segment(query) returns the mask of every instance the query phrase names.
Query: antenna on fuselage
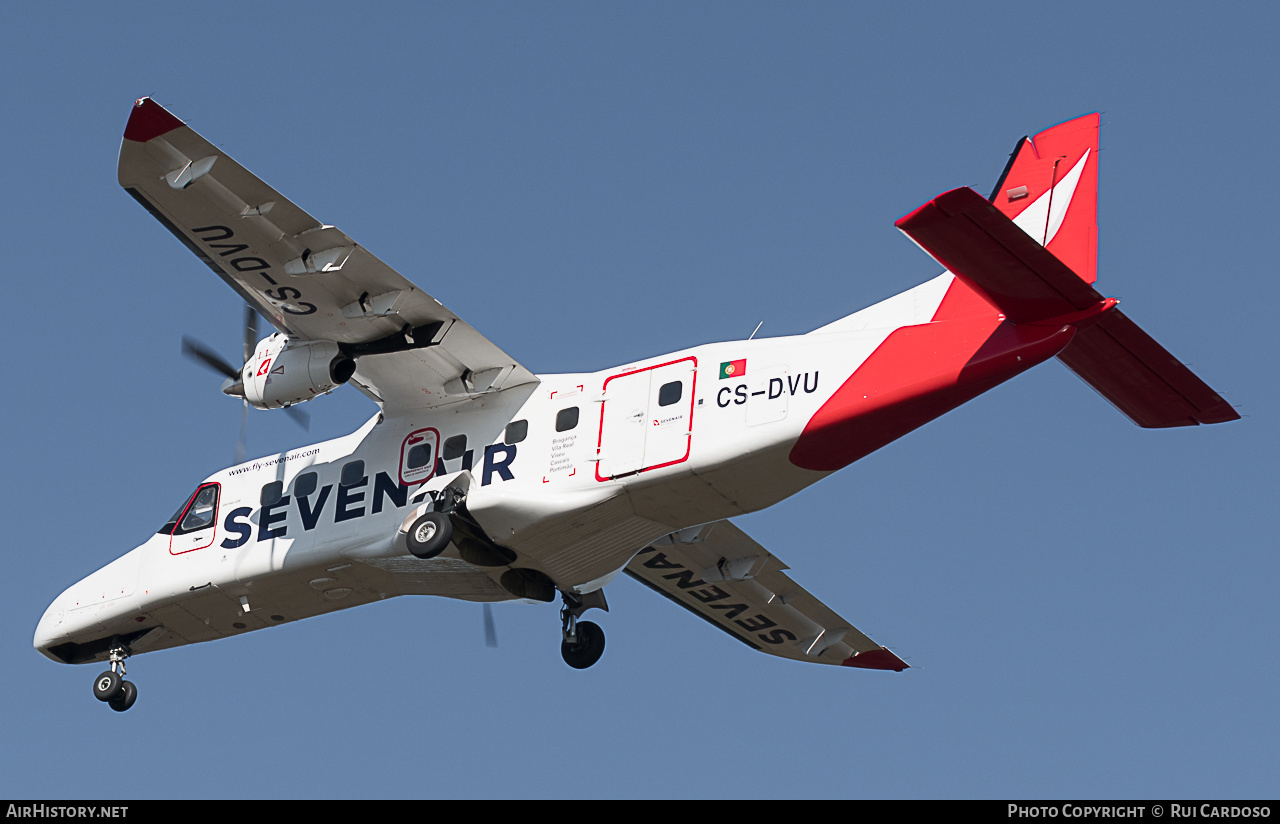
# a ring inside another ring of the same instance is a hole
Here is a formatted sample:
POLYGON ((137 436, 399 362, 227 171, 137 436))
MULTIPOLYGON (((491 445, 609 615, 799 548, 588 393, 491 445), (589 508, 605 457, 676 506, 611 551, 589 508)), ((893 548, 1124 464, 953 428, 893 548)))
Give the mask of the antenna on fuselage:
POLYGON ((751 334, 748 339, 749 340, 753 339, 755 335, 761 327, 763 323, 762 319, 757 325, 751 334))

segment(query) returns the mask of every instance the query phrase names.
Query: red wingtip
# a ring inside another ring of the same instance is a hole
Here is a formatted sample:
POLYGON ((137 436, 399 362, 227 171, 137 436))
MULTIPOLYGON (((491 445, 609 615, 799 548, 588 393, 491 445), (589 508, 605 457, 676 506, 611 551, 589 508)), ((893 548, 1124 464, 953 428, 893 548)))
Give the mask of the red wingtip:
POLYGON ((882 647, 878 649, 855 654, 841 663, 845 666, 872 669, 900 671, 910 667, 904 661, 886 648, 882 647))
POLYGON ((144 97, 136 100, 124 132, 124 139, 144 143, 154 138, 180 127, 186 125, 150 98, 144 97))

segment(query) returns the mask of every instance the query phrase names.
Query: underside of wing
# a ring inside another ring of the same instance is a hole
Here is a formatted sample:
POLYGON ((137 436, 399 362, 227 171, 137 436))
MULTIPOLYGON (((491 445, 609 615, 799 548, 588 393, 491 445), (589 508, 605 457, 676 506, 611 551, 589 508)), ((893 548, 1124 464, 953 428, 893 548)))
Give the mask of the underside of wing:
POLYGON ((897 656, 873 641, 783 573, 788 567, 730 522, 722 521, 669 535, 640 552, 625 569, 629 575, 758 651, 795 660, 863 668, 901 671, 909 666, 897 656))
POLYGON ((537 382, 535 376, 440 303, 338 230, 311 217, 149 98, 136 101, 122 140, 118 172, 120 185, 281 332, 299 341, 334 340, 357 358, 357 370, 352 382, 381 404, 389 414, 439 406, 489 392, 537 382))

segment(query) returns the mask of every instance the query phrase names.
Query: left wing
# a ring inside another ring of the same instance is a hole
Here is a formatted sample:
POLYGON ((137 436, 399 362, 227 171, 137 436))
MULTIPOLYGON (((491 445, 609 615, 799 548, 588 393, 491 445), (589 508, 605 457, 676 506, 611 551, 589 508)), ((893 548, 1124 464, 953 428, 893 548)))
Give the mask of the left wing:
POLYGON ((537 382, 534 375, 437 301, 333 226, 320 223, 230 158, 148 97, 135 102, 121 145, 118 174, 120 184, 196 255, 279 330, 298 340, 328 340, 355 347, 358 369, 352 381, 390 414, 443 405, 482 393, 537 382))
POLYGON ((626 568, 626 573, 754 649, 789 659, 836 665, 900 671, 908 667, 897 655, 877 644, 783 573, 788 567, 729 521, 721 521, 671 534, 642 550, 626 568))

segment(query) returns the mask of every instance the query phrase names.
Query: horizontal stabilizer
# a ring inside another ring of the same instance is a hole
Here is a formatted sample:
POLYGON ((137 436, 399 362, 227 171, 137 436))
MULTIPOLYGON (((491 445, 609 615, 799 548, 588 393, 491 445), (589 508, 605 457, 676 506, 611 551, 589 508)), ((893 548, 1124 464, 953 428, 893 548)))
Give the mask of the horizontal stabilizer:
POLYGON ((1100 294, 978 193, 967 187, 943 193, 896 222, 896 226, 936 260, 957 276, 980 289, 1008 319, 1015 323, 1041 321, 1077 313, 1097 306, 1104 299, 1100 294))
POLYGON ((1159 428, 1224 422, 1240 418, 1233 408, 1206 384, 1105 298, 996 208, 971 189, 959 188, 938 196, 896 223, 897 227, 955 275, 982 292, 1012 323, 1059 323, 1077 326, 1077 335, 1057 357, 1140 427, 1159 428))
POLYGON ((1094 325, 1081 329, 1058 357, 1073 371, 1137 424, 1148 429, 1218 423, 1239 419, 1239 414, 1219 395, 1156 341, 1117 309, 1112 309, 1094 325))

